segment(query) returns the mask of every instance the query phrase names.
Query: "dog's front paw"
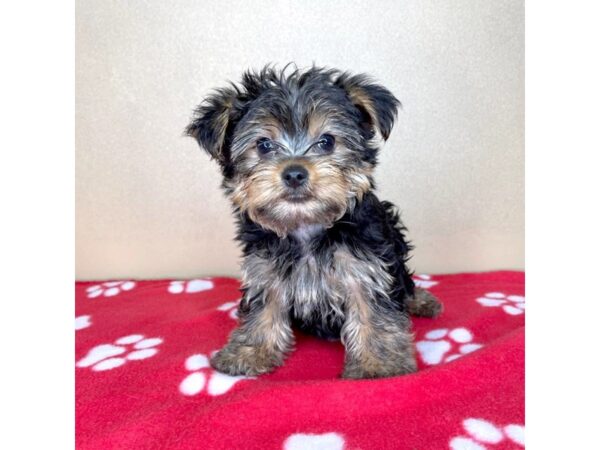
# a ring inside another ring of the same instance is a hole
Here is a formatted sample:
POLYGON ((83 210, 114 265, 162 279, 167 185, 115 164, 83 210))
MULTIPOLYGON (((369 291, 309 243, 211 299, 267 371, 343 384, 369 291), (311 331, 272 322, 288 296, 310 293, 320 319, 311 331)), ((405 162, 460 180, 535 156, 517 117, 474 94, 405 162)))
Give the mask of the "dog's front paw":
POLYGON ((259 346, 251 346, 231 343, 215 354, 210 361, 212 367, 218 371, 224 373, 231 375, 241 375, 254 376, 270 372, 276 367, 282 364, 283 360, 282 356, 259 346))
POLYGON ((360 359, 351 359, 346 362, 341 378, 352 379, 364 379, 389 377, 408 374, 417 371, 417 366, 416 361, 413 355, 396 355, 395 358, 387 360, 376 359, 371 357, 367 357, 360 359))

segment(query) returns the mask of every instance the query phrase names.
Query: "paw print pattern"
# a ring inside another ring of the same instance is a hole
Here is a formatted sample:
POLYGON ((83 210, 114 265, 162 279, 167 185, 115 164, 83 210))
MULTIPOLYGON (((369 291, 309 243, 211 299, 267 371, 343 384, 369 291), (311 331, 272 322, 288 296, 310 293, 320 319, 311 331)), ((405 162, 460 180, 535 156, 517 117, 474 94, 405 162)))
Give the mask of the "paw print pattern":
POLYGON ((434 281, 430 275, 426 274, 419 274, 421 275, 416 275, 412 278, 416 286, 419 287, 426 289, 430 288, 440 283, 438 281, 434 281))
POLYGON ((517 295, 509 295, 499 292, 489 292, 491 293, 486 293, 484 297, 477 298, 476 301, 483 306, 488 307, 501 307, 504 312, 510 315, 519 315, 525 313, 525 297, 517 295))
POLYGON ((160 338, 144 338, 144 336, 139 334, 135 334, 122 337, 116 340, 114 344, 102 344, 92 348, 84 358, 77 362, 76 366, 82 368, 91 367, 92 370, 97 371, 109 370, 123 365, 128 361, 147 359, 155 355, 159 351, 155 347, 159 345, 164 341, 160 338))
POLYGON ((467 328, 457 328, 450 330, 444 328, 432 330, 425 334, 425 339, 420 341, 415 344, 423 362, 429 365, 435 365, 444 362, 449 362, 483 347, 483 344, 473 343, 473 335, 467 328))
POLYGON ((520 446, 525 447, 525 429, 523 425, 514 424, 510 424, 500 428, 488 421, 476 418, 470 418, 463 421, 463 428, 469 436, 458 436, 451 439, 449 445, 450 449, 455 450, 486 450, 490 447, 483 444, 497 444, 507 439, 520 446))
POLYGON ((190 293, 195 293, 204 291, 212 289, 214 285, 213 281, 206 279, 193 279, 195 280, 183 281, 171 281, 168 288, 168 292, 173 294, 190 293))
POLYGON ((84 329, 90 326, 91 326, 91 316, 87 315, 83 315, 75 318, 75 329, 76 331, 84 329))
POLYGON ((224 394, 230 390, 239 380, 250 379, 254 377, 238 376, 232 376, 218 372, 210 368, 209 360, 207 356, 203 354, 196 354, 187 358, 185 362, 185 368, 191 372, 180 384, 179 391, 184 395, 189 396, 193 396, 198 394, 206 388, 206 392, 212 396, 216 396, 224 394))
POLYGON ((344 438, 339 433, 331 432, 330 433, 314 434, 296 433, 289 436, 285 441, 283 447, 284 450, 341 450, 344 448, 345 442, 344 438))
POLYGON ((88 298, 94 298, 98 297, 102 295, 106 297, 110 297, 115 296, 124 291, 129 291, 135 287, 135 282, 131 281, 116 281, 112 282, 106 282, 88 287, 86 290, 88 298))
POLYGON ((238 313, 238 309, 239 301, 241 300, 236 300, 238 301, 224 303, 218 307, 217 306, 217 310, 227 312, 229 312, 229 315, 232 319, 237 320, 238 316, 237 311, 238 313))

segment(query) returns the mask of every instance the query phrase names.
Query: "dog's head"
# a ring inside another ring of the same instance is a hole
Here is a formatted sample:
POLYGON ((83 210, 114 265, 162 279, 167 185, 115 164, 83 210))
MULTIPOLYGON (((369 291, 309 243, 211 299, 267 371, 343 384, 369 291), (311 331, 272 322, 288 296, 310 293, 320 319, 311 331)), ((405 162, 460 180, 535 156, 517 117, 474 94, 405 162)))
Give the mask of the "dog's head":
POLYGON ((371 176, 381 141, 388 138, 400 103, 387 89, 373 82, 365 75, 356 75, 314 67, 307 70, 281 71, 268 67, 257 73, 246 71, 240 84, 217 90, 196 109, 194 118, 186 130, 222 167, 224 190, 239 210, 264 227, 282 236, 305 225, 330 226, 355 204, 373 185, 371 176))

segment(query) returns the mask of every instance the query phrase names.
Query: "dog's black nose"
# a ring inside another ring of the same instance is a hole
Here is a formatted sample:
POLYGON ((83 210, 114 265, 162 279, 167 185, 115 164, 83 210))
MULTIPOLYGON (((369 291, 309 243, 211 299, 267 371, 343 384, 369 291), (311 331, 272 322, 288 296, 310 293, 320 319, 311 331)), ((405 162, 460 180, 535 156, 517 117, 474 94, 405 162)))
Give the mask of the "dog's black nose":
POLYGON ((291 165, 284 170, 282 174, 282 178, 285 184, 289 187, 294 188, 298 188, 306 183, 309 175, 307 170, 303 166, 297 165, 291 165))

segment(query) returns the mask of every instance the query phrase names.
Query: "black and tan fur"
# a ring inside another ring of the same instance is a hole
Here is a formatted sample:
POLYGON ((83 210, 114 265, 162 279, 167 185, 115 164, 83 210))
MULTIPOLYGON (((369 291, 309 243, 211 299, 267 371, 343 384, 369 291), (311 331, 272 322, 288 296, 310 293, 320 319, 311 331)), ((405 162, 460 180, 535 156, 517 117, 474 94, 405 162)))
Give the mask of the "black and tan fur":
POLYGON ((325 338, 341 338, 346 350, 344 378, 375 378, 410 373, 416 369, 409 314, 433 317, 441 312, 441 304, 430 294, 415 287, 406 265, 410 247, 404 237, 404 229, 392 204, 379 200, 375 195, 372 175, 380 145, 390 134, 399 103, 389 91, 364 76, 317 68, 305 70, 278 70, 268 67, 258 73, 246 72, 240 84, 218 90, 199 106, 187 131, 221 166, 224 190, 233 203, 238 223, 238 237, 244 253, 242 299, 239 312, 240 325, 231 335, 228 343, 210 362, 217 370, 231 374, 255 375, 268 372, 280 365, 294 344, 293 326, 325 338))

